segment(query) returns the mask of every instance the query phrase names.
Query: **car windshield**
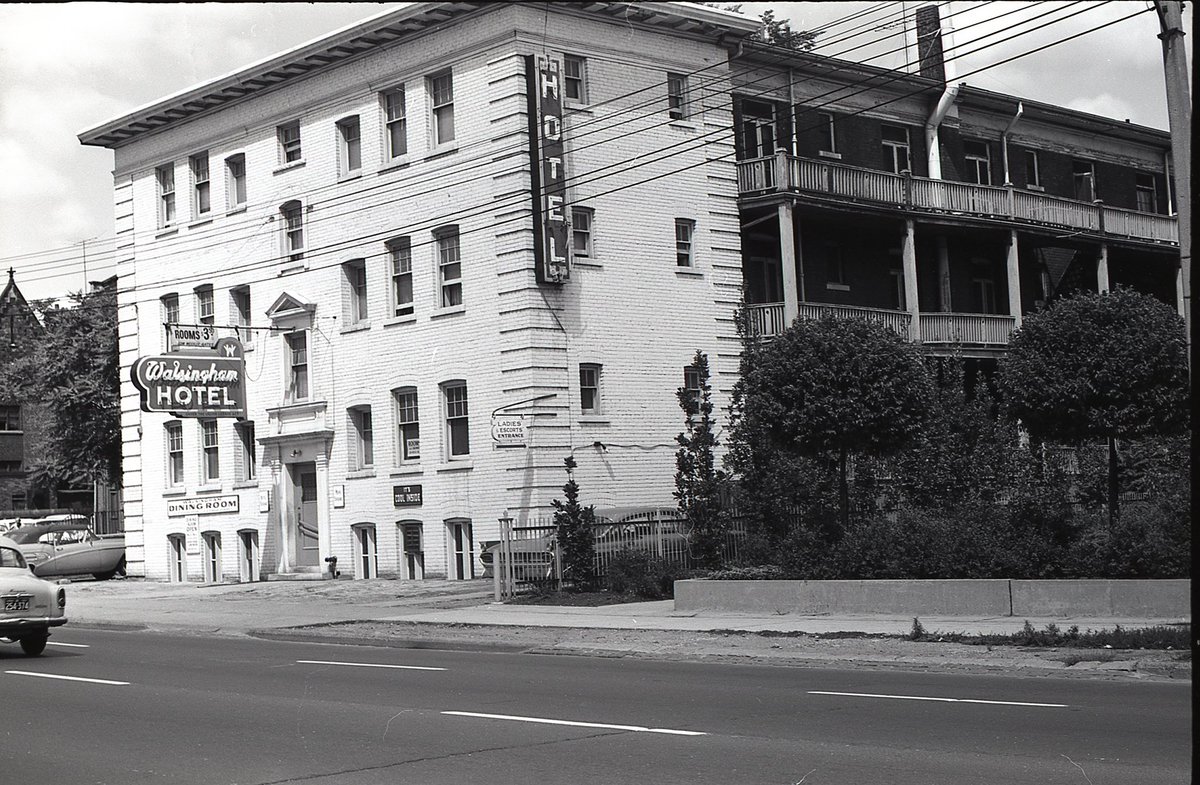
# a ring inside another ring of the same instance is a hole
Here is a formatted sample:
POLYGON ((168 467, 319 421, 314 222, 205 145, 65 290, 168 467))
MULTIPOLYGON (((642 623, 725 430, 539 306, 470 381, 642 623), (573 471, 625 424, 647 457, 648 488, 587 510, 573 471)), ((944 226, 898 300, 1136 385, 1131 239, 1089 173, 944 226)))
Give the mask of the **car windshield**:
POLYGON ((0 547, 0 567, 12 567, 24 569, 26 565, 25 561, 21 553, 15 549, 6 547, 0 547))

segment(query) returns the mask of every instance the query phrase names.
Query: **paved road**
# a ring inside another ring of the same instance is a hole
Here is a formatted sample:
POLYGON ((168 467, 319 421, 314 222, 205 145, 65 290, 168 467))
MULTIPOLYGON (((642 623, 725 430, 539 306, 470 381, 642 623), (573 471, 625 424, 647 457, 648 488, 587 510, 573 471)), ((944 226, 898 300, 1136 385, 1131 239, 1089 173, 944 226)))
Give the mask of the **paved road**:
POLYGON ((372 783, 753 783, 824 785, 832 783, 1011 783, 1085 785, 1190 782, 1190 685, 779 668, 415 650, 64 628, 41 659, 24 658, 13 646, 0 646, 0 770, 3 782, 66 785, 77 783, 319 784, 372 783))

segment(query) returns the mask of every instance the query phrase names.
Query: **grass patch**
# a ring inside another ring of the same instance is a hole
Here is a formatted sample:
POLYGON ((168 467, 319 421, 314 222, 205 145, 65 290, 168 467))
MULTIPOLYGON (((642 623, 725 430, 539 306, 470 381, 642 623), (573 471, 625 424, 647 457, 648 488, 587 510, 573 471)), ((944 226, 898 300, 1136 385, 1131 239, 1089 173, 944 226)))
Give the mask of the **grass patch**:
POLYGON ((635 594, 604 591, 539 591, 535 590, 517 595, 505 601, 508 605, 535 605, 577 607, 593 607, 647 601, 635 594))
POLYGON ((1127 650, 1143 649, 1174 650, 1190 653, 1191 624, 1163 625, 1141 628, 1124 628, 1118 625, 1113 629, 1082 630, 1076 624, 1064 630, 1052 623, 1039 630, 1026 621, 1021 631, 1007 634, 968 635, 961 633, 929 633, 917 618, 907 639, 924 642, 953 642, 971 645, 1035 647, 1064 647, 1084 649, 1127 650))

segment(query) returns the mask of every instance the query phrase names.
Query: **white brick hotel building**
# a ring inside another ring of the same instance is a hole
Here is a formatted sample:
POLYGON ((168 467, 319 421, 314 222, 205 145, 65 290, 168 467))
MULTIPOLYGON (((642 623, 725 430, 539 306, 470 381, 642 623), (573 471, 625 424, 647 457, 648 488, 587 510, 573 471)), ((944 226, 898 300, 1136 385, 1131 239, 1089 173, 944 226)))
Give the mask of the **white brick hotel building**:
POLYGON ((602 507, 672 505, 675 439, 684 422, 675 395, 697 348, 711 356, 718 406, 725 406, 740 354, 733 318, 742 283, 729 73, 730 51, 757 26, 751 19, 687 3, 498 3, 433 2, 407 5, 130 112, 80 134, 81 142, 113 149, 119 287, 125 523, 129 574, 181 581, 259 580, 269 575, 322 570, 329 556, 354 577, 467 578, 481 574, 480 543, 498 538, 498 519, 547 516, 566 479, 562 459, 574 454, 585 502, 602 507), (245 418, 144 410, 130 374, 137 359, 175 350, 206 328, 244 344, 245 418), (560 69, 562 169, 545 159, 555 137, 553 100, 539 102, 544 67, 560 69), (499 444, 492 433, 494 413, 522 416, 526 427, 499 444), (572 248, 565 281, 557 281, 556 241, 572 248), (550 198, 561 175, 565 209, 550 198))

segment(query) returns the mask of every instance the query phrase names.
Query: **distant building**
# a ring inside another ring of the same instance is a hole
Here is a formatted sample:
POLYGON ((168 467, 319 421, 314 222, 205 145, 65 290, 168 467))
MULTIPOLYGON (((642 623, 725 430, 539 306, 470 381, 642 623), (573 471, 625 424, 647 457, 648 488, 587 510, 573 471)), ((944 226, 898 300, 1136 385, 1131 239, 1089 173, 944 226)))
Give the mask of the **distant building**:
MULTIPOLYGON (((31 478, 30 469, 39 453, 44 435, 41 402, 28 400, 2 400, 0 404, 0 517, 14 517, 11 512, 58 508, 58 500, 53 488, 31 478)), ((10 269, 7 283, 0 295, 0 365, 6 365, 24 354, 43 331, 42 325, 16 284, 15 271, 10 269)))
POLYGON ((1164 133, 970 88, 948 95, 938 73, 882 77, 877 68, 754 44, 756 21, 693 3, 486 4, 413 3, 138 109, 81 134, 81 142, 114 149, 123 400, 125 525, 129 574, 172 580, 248 580, 322 570, 331 556, 351 576, 466 579, 481 574, 480 545, 498 537, 498 519, 546 517, 566 478, 562 459, 574 454, 585 504, 672 506, 675 436, 684 427, 675 392, 696 380, 689 367, 696 349, 709 353, 718 408, 726 407, 741 355, 734 311, 745 300, 754 330, 768 337, 795 319, 830 311, 877 319, 936 352, 959 346, 982 362, 992 362, 1023 314, 1073 286, 1100 288, 1127 281, 1171 301, 1178 264, 1164 133), (130 368, 205 335, 240 338, 245 357, 245 417, 181 416, 143 410, 130 368))

